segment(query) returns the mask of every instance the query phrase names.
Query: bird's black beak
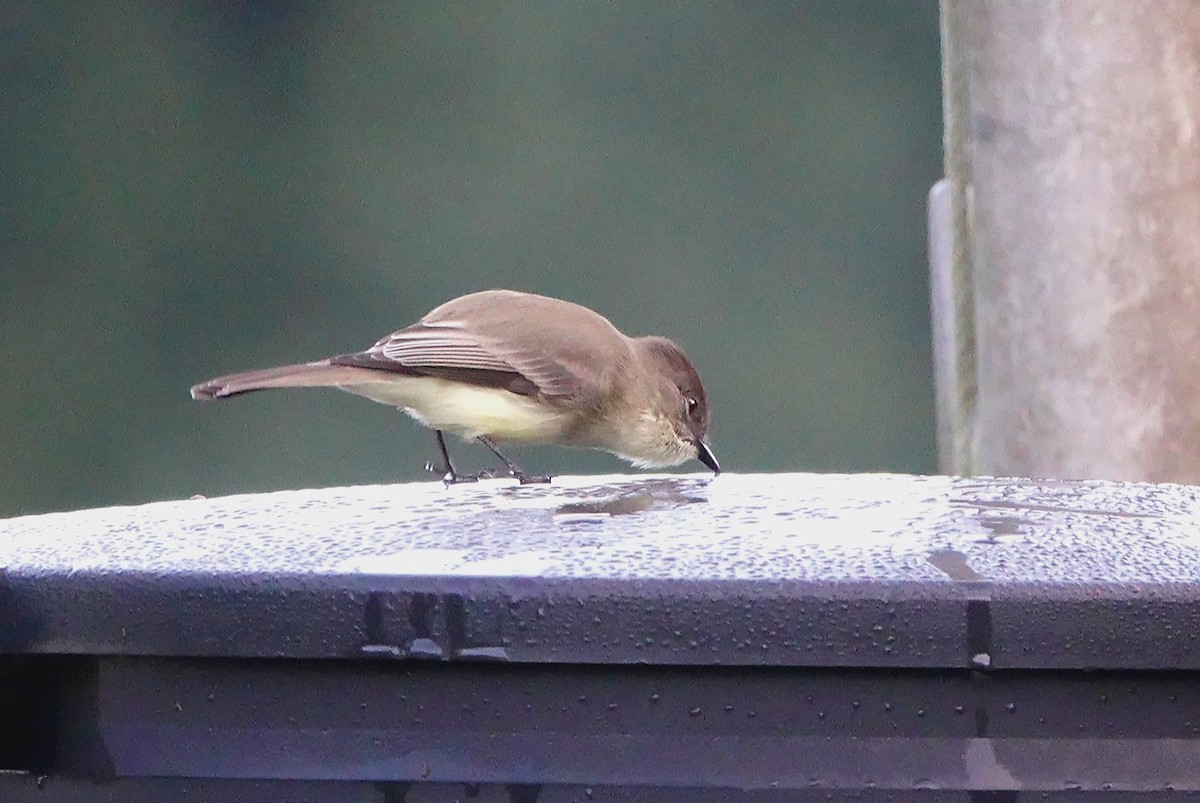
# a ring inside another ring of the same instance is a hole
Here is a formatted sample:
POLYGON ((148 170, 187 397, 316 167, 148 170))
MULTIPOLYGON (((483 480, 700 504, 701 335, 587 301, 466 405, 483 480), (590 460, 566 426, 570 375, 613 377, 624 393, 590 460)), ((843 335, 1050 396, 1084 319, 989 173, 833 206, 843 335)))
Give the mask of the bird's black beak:
POLYGON ((716 474, 721 472, 720 466, 711 449, 705 441, 701 439, 697 439, 697 459, 716 474))

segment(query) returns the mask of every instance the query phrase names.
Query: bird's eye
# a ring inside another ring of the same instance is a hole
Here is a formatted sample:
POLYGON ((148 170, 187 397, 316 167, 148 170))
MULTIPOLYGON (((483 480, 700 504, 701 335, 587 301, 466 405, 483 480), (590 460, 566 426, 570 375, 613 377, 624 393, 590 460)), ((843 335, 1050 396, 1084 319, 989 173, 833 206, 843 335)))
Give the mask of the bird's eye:
POLYGON ((685 402, 687 414, 691 416, 695 414, 698 408, 698 401, 692 397, 685 397, 685 402))

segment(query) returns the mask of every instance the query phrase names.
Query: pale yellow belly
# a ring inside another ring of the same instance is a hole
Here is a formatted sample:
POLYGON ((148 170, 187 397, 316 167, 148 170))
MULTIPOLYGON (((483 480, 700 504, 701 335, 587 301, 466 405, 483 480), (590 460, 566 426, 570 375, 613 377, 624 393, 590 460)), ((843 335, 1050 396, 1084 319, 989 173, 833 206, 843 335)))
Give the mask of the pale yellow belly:
POLYGON ((430 377, 407 377, 391 375, 382 381, 343 387, 346 391, 401 409, 426 426, 454 433, 468 439, 484 435, 495 439, 514 442, 552 442, 561 440, 571 421, 570 415, 530 398, 504 390, 468 385, 430 377))

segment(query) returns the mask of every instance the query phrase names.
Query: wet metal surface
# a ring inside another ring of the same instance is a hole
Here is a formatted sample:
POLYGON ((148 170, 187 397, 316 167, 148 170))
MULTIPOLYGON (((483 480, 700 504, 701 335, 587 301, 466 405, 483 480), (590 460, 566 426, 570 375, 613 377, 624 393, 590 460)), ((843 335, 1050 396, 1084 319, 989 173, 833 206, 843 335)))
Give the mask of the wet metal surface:
POLYGON ((521 486, 503 479, 447 488, 438 483, 314 490, 181 501, 0 520, 0 607, 11 624, 0 633, 0 650, 137 654, 348 656, 483 660, 935 667, 1200 667, 1200 497, 1195 487, 1088 482, 1044 482, 885 475, 720 475, 662 477, 565 477, 548 486, 521 486))
POLYGON ((929 799, 1016 798, 1020 792, 1145 794, 1200 791, 1200 583, 1200 504, 1195 488, 880 476, 692 476, 668 478, 569 478, 547 487, 496 481, 443 489, 440 484, 334 489, 175 502, 0 521, 0 654, 0 798, 18 800, 303 799, 413 801, 929 799))

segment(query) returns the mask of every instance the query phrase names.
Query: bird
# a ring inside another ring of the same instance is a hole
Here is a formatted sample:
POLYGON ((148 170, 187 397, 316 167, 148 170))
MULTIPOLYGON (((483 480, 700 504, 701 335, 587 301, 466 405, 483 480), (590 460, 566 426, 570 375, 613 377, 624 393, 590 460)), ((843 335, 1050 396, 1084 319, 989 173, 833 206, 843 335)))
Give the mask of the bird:
POLYGON ((441 474, 446 484, 476 480, 491 473, 462 474, 451 460, 444 433, 481 442, 503 463, 508 474, 523 484, 550 481, 551 477, 527 473, 501 451, 498 444, 554 444, 605 450, 640 468, 664 468, 696 459, 716 474, 722 471, 709 442, 709 402, 703 383, 689 358, 673 340, 658 336, 630 337, 621 332, 606 318, 583 305, 538 294, 499 289, 462 295, 435 308, 415 323, 385 336, 368 349, 315 361, 231 374, 193 385, 191 398, 212 402, 267 388, 332 387, 400 409, 434 432, 441 463, 426 467, 441 474))

